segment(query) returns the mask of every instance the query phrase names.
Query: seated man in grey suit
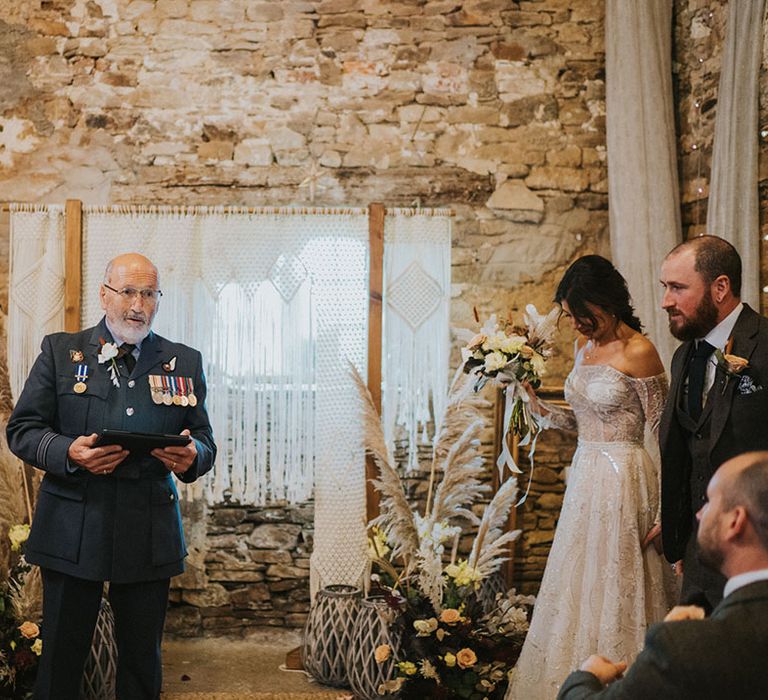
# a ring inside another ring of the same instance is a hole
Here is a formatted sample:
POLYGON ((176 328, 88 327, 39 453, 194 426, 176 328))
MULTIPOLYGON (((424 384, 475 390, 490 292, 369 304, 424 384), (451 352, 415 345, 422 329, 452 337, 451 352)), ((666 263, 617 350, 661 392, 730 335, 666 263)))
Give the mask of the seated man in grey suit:
POLYGON ((614 663, 601 656, 593 655, 565 680, 558 696, 560 700, 605 699, 689 698, 697 700, 731 698, 742 700, 768 697, 768 514, 768 452, 750 452, 730 459, 721 466, 709 482, 706 502, 697 514, 699 555, 703 563, 720 571, 727 579, 723 600, 708 619, 667 622, 652 626, 647 634, 645 647, 624 677, 625 663, 614 663))

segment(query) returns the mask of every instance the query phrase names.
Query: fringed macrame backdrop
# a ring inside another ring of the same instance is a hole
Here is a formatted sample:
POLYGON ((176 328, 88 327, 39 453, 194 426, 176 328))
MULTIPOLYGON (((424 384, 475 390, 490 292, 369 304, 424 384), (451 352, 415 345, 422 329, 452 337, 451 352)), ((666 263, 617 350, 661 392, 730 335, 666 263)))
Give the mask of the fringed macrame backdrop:
POLYGON ((427 431, 443 415, 445 398, 448 392, 450 343, 449 334, 449 316, 451 257, 451 219, 449 210, 429 210, 391 209, 386 212, 384 243, 384 302, 382 419, 386 439, 392 449, 398 427, 408 436, 409 470, 418 467, 417 448, 419 443, 429 444, 434 436, 427 431))
POLYGON ((8 343, 9 373, 12 393, 14 401, 18 398, 34 361, 39 353, 42 339, 46 334, 62 330, 64 323, 64 252, 65 228, 64 207, 56 206, 13 204, 10 208, 10 261, 8 343))
MULTIPOLYGON (((83 208, 82 326, 94 324, 102 315, 97 293, 107 263, 117 252, 140 250, 158 265, 163 295, 155 326, 158 333, 201 349, 206 363, 208 406, 221 453, 212 476, 186 489, 188 497, 204 495, 210 503, 229 499, 250 504, 315 499, 315 536, 311 573, 311 591, 331 583, 359 583, 366 567, 365 482, 360 419, 356 412, 347 361, 366 371, 368 283, 368 213, 364 209, 326 210, 135 207, 83 208)), ((385 227, 385 313, 383 373, 387 388, 384 398, 386 424, 392 436, 397 424, 405 427, 414 460, 417 437, 426 438, 425 427, 441 415, 448 377, 451 219, 445 211, 388 209, 385 227)), ((35 340, 11 355, 19 391, 38 352, 41 335, 63 328, 64 220, 62 208, 17 209, 12 210, 12 225, 17 233, 11 294, 30 303, 18 307, 11 343, 31 332, 35 340)))

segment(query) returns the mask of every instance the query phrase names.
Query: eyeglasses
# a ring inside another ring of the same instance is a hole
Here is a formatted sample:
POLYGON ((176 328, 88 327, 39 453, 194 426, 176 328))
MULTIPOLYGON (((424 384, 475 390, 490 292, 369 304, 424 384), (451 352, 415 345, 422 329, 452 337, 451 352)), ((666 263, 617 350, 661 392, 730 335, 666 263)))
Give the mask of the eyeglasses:
POLYGON ((132 302, 139 296, 141 296, 142 300, 148 302, 156 302, 162 295, 162 291, 145 288, 146 289, 138 289, 131 287, 126 287, 118 290, 103 282, 103 286, 109 290, 119 295, 123 300, 132 302))

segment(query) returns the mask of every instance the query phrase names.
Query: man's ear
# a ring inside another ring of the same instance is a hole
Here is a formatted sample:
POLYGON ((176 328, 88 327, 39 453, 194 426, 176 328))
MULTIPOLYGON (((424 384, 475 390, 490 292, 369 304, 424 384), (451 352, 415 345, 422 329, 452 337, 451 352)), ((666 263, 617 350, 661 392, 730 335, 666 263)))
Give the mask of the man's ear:
POLYGON ((720 275, 712 282, 711 287, 714 302, 718 304, 722 303, 724 299, 728 296, 731 291, 731 283, 729 277, 726 275, 720 275))
POLYGON ((103 284, 100 286, 99 293, 100 305, 103 310, 106 310, 106 302, 105 300, 107 291, 103 284))
POLYGON ((728 530, 725 538, 730 540, 744 535, 749 524, 749 518, 745 506, 737 506, 727 514, 727 526, 728 530))

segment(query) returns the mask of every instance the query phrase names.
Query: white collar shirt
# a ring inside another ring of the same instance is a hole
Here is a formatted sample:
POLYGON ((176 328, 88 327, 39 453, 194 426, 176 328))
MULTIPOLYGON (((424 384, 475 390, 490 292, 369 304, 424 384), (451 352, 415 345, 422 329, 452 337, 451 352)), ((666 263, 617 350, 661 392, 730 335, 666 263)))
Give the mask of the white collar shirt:
MULTIPOLYGON (((727 344, 732 334, 738 318, 745 304, 740 302, 729 314, 706 335, 703 339, 715 348, 724 352, 727 344)), ((705 404, 707 396, 715 380, 716 362, 713 355, 706 368, 703 392, 703 404, 705 404)))
POLYGON ((768 580, 768 568, 746 572, 732 577, 726 583, 723 593, 724 598, 728 596, 740 588, 759 581, 768 580))

